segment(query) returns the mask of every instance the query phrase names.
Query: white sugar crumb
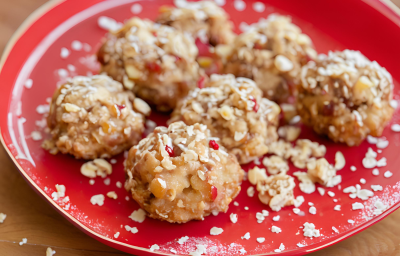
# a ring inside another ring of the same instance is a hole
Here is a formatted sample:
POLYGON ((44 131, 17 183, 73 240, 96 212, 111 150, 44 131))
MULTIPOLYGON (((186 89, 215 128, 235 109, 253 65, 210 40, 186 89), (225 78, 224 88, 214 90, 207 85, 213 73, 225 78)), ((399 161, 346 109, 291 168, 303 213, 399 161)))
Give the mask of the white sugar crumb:
POLYGON ((63 47, 64 48, 61 48, 60 56, 62 59, 66 59, 70 54, 70 52, 67 48, 63 47))
POLYGON ((360 181, 361 184, 366 184, 366 180, 363 178, 361 178, 360 181))
POLYGON ((348 222, 350 224, 354 224, 356 222, 353 220, 349 219, 348 222))
POLYGON ((96 204, 100 206, 102 206, 104 204, 105 196, 101 194, 97 194, 99 195, 95 195, 91 197, 90 201, 93 205, 97 205, 96 204))
POLYGON ((281 251, 285 250, 285 245, 284 247, 283 243, 281 243, 278 249, 275 249, 274 252, 283 252, 281 251))
POLYGON ((22 246, 22 245, 27 243, 27 238, 23 238, 21 242, 19 242, 19 245, 22 246))
POLYGON ((76 51, 81 51, 83 47, 83 45, 80 41, 76 40, 74 40, 71 44, 71 48, 76 51))
POLYGON ((170 251, 171 252, 175 254, 177 254, 177 251, 175 249, 171 248, 170 251))
POLYGON ((42 134, 38 131, 32 131, 31 136, 31 138, 35 141, 43 140, 42 139, 42 134))
POLYGON ((279 233, 282 232, 281 228, 280 228, 276 226, 272 226, 271 228, 271 232, 275 233, 279 233))
POLYGON ((94 179, 90 179, 89 182, 90 185, 94 185, 95 184, 95 180, 94 179))
POLYGON ((306 245, 304 245, 300 243, 299 243, 296 245, 300 248, 304 247, 306 245))
POLYGON ((130 197, 129 199, 129 196, 126 196, 125 199, 127 201, 129 201, 130 197))
POLYGON ((57 252, 51 249, 53 248, 48 247, 46 250, 46 256, 52 256, 57 252))
POLYGON ((341 205, 335 205, 334 208, 335 211, 341 211, 341 205))
POLYGON ((323 196, 325 193, 325 189, 321 187, 318 187, 317 189, 320 195, 323 196))
POLYGON ((382 191, 383 189, 384 188, 380 185, 371 185, 372 190, 376 192, 377 191, 382 191))
POLYGON ((240 238, 243 239, 249 240, 250 238, 250 233, 248 232, 243 236, 240 238))
POLYGON ((36 112, 39 114, 44 114, 49 112, 50 106, 48 105, 38 105, 36 109, 36 112))
POLYGON ((394 174, 388 170, 388 171, 385 172, 384 175, 385 178, 389 178, 394 174))
POLYGON ((207 245, 203 244, 197 244, 196 246, 196 250, 192 252, 189 253, 189 255, 198 256, 202 255, 207 253, 207 245))
POLYGON ((261 2, 255 2, 253 5, 253 7, 254 11, 262 13, 260 12, 264 12, 265 8, 265 5, 261 2))
POLYGON ((212 229, 211 227, 210 234, 211 235, 218 235, 222 234, 222 233, 224 230, 222 228, 214 227, 212 229))
POLYGON ((189 237, 187 236, 183 236, 185 237, 181 237, 178 241, 179 244, 182 245, 188 241, 189 237))
POLYGON ((333 202, 338 202, 338 200, 337 199, 333 199, 333 202))
POLYGON ((339 231, 336 227, 332 226, 332 230, 336 233, 339 233, 339 231))
POLYGON ((108 186, 108 184, 109 186, 111 182, 110 178, 106 178, 105 180, 104 178, 104 184, 108 186))
POLYGON ((76 67, 70 64, 68 64, 67 67, 69 71, 74 72, 76 71, 76 67))
POLYGON ((68 71, 64 69, 59 69, 57 72, 60 77, 67 77, 68 75, 68 71))
POLYGON ((232 223, 237 223, 238 219, 238 215, 233 213, 230 214, 230 219, 232 223))
POLYGON ((118 182, 117 180, 116 185, 118 188, 122 188, 122 184, 119 180, 118 182))
POLYGON ((293 212, 296 214, 299 214, 300 213, 300 209, 296 208, 293 208, 293 212))
POLYGON ((256 239, 258 243, 262 243, 265 242, 265 238, 264 237, 260 237, 256 239))
POLYGON ((247 190, 247 194, 249 197, 253 197, 255 193, 255 191, 254 187, 250 186, 250 188, 249 186, 247 190))
POLYGON ((327 193, 330 197, 334 197, 335 195, 335 193, 331 191, 328 191, 327 193))
POLYGON ((138 210, 133 211, 129 217, 131 219, 134 221, 141 223, 145 220, 146 216, 146 212, 142 209, 138 209, 138 210))
POLYGON ((245 206, 244 208, 245 210, 249 210, 249 207, 245 206))
POLYGON ((125 225, 125 227, 126 231, 130 232, 134 234, 138 233, 138 229, 135 227, 131 227, 127 225, 125 225))
POLYGON ((375 168, 376 169, 373 169, 372 173, 374 176, 378 176, 379 174, 379 170, 375 168))
POLYGON ((317 211, 315 207, 313 206, 309 208, 309 213, 310 213, 314 215, 315 215, 317 211))
POLYGON ((27 79, 24 84, 24 86, 28 89, 32 88, 33 82, 33 80, 31 79, 27 79))
POLYGON ((133 4, 131 8, 131 12, 134 14, 138 14, 141 13, 143 8, 142 9, 142 5, 138 4, 133 4))
POLYGON ((364 205, 362 203, 356 202, 352 204, 352 210, 357 210, 364 209, 364 205))
POLYGON ((319 237, 320 235, 320 231, 317 229, 315 229, 315 225, 313 223, 309 223, 307 222, 303 224, 304 228, 303 229, 303 235, 306 237, 311 237, 309 238, 315 237, 319 237))
POLYGON ((280 216, 278 215, 276 216, 275 216, 272 218, 274 222, 275 221, 279 221, 280 220, 280 216))
POLYGON ((384 203, 380 200, 377 200, 374 204, 375 208, 373 212, 374 215, 376 216, 382 214, 388 207, 387 205, 383 204, 384 203))
POLYGON ((394 124, 391 126, 391 130, 395 132, 400 132, 400 125, 398 124, 394 124))
POLYGON ((100 28, 111 31, 115 31, 119 29, 123 26, 123 24, 118 22, 111 18, 104 16, 102 16, 98 18, 98 24, 100 28))
POLYGON ((310 206, 311 206, 315 205, 311 202, 308 202, 309 207, 310 206))
POLYGON ((150 251, 153 252, 160 249, 160 248, 157 244, 154 244, 150 247, 150 251))
POLYGON ((3 223, 7 216, 6 214, 2 213, 0 213, 0 223, 3 223))
POLYGON ((235 205, 233 206, 239 206, 239 203, 235 201, 233 204, 235 205))
POLYGON ((117 160, 115 159, 111 159, 110 162, 112 164, 116 164, 117 162, 117 160))
POLYGON ((114 235, 114 238, 118 238, 120 234, 120 232, 116 232, 114 235))
POLYGON ((354 166, 351 166, 350 169, 352 171, 356 171, 358 169, 354 166))
POLYGON ((237 11, 241 11, 245 10, 246 6, 246 3, 244 1, 240 0, 235 0, 234 3, 234 7, 237 11))

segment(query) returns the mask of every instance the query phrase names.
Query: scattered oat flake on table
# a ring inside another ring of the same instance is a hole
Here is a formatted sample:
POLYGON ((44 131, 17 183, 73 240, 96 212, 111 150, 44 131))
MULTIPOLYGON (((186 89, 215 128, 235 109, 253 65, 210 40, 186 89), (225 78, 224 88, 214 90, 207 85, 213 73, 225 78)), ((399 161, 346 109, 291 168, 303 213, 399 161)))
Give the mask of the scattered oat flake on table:
POLYGON ((181 237, 178 241, 179 244, 182 245, 188 241, 189 237, 187 236, 183 236, 185 237, 181 237))
POLYGON ((337 211, 341 211, 341 205, 335 205, 334 210, 337 211))
POLYGON ((119 29, 123 26, 123 24, 118 22, 111 18, 104 16, 102 16, 98 18, 98 24, 100 28, 111 31, 115 31, 119 29))
POLYGON ((119 180, 118 182, 117 180, 116 185, 118 188, 122 188, 122 184, 119 180))
POLYGON ((264 12, 265 8, 265 5, 261 2, 255 2, 253 5, 253 7, 254 11, 259 12, 259 13, 264 12))
POLYGON ((0 223, 3 223, 7 216, 6 214, 2 213, 0 213, 0 223))
POLYGON ((318 187, 317 189, 320 195, 323 196, 325 193, 325 189, 321 187, 318 187))
POLYGON ((400 132, 400 124, 394 124, 391 126, 391 130, 395 132, 400 132))
POLYGON ((32 131, 31 136, 31 138, 35 141, 37 141, 42 140, 42 136, 40 132, 38 131, 32 131))
POLYGON ((224 230, 222 228, 214 227, 212 229, 211 227, 210 234, 211 235, 218 235, 222 234, 224 230))
POLYGON ((134 234, 138 233, 138 229, 135 227, 131 227, 127 225, 125 225, 125 227, 126 231, 130 232, 134 234))
POLYGON ((108 197, 113 199, 117 199, 118 196, 117 195, 115 191, 111 191, 106 194, 107 196, 108 197))
POLYGON ((339 231, 336 227, 332 226, 332 230, 336 233, 339 233, 339 231))
POLYGON ((361 178, 360 181, 361 184, 366 184, 366 180, 363 178, 361 178))
POLYGON ((52 256, 57 252, 53 250, 52 250, 49 246, 46 250, 46 256, 52 256))
POLYGON ((271 228, 271 232, 275 233, 279 233, 282 232, 281 228, 280 228, 276 226, 272 226, 271 228))
POLYGON ((305 200, 303 196, 297 196, 294 200, 294 205, 296 208, 300 207, 305 200))
POLYGON ((239 206, 239 203, 235 201, 233 204, 235 205, 233 206, 239 206))
POLYGON ((255 191, 254 187, 250 186, 250 188, 249 186, 247 190, 247 194, 249 197, 253 197, 255 193, 255 191))
POLYGON ((394 174, 388 170, 388 171, 385 172, 384 175, 385 178, 389 178, 394 174))
POLYGON ((311 237, 309 238, 315 237, 319 237, 320 235, 320 231, 317 229, 315 229, 315 225, 313 223, 309 223, 307 222, 303 224, 303 235, 306 237, 311 237))
POLYGON ((352 209, 355 210, 364 209, 364 205, 362 203, 356 202, 352 204, 352 209))
POLYGON ((153 252, 160 249, 160 248, 157 244, 154 244, 150 247, 150 251, 153 252))
POLYGON ((275 216, 272 218, 274 222, 275 221, 279 221, 280 220, 280 216, 278 215, 276 216, 275 216))
POLYGON ((120 234, 120 232, 116 232, 114 235, 114 238, 118 238, 120 234))
POLYGON ((375 208, 373 214, 376 216, 382 214, 387 208, 387 206, 383 204, 384 203, 380 200, 377 200, 374 204, 375 208))
POLYGON ((378 138, 374 137, 370 135, 368 135, 367 138, 368 143, 372 144, 376 144, 378 142, 378 138))
POLYGON ((102 206, 104 204, 105 196, 101 194, 97 194, 99 195, 95 195, 91 197, 90 201, 93 205, 97 205, 96 204, 100 206, 102 206))
POLYGON ((256 239, 258 243, 262 243, 266 240, 265 239, 264 237, 260 237, 256 239))
POLYGON ((383 189, 384 188, 380 185, 371 185, 372 190, 376 192, 377 191, 382 191, 383 189))
POLYGON ((350 169, 352 171, 356 171, 358 169, 354 166, 351 166, 350 169))
POLYGON ((330 197, 334 197, 335 195, 335 193, 331 191, 328 191, 327 193, 330 197))
POLYGON ((177 254, 177 251, 175 249, 171 248, 170 251, 171 252, 175 254, 177 254))
POLYGON ((232 223, 237 223, 238 217, 238 215, 233 213, 230 214, 230 219, 232 223))
POLYGON ((131 8, 131 12, 134 14, 139 14, 142 10, 143 8, 141 7, 143 6, 137 3, 135 4, 133 4, 131 8))
POLYGON ((106 178, 105 180, 104 178, 104 184, 108 186, 108 184, 109 186, 111 182, 110 178, 106 178))
POLYGON ((349 219, 348 222, 350 224, 354 224, 356 222, 353 220, 349 219))
POLYGON ((293 212, 296 214, 299 214, 300 213, 300 209, 296 208, 293 208, 293 212))
POLYGON ((343 153, 339 151, 337 151, 335 155, 335 169, 337 170, 342 170, 346 163, 343 153))
POLYGON ((248 232, 243 236, 240 238, 243 239, 249 240, 250 238, 250 232, 248 232))
POLYGON ((300 243, 299 243, 296 245, 300 248, 304 247, 306 245, 304 245, 300 243))
POLYGON ((309 213, 310 213, 314 215, 316 214, 316 208, 313 206, 309 208, 309 213))
POLYGON ((142 209, 140 207, 140 209, 133 211, 129 217, 131 219, 137 222, 141 223, 145 220, 146 216, 146 212, 142 209))
POLYGON ((245 206, 244 208, 245 210, 249 210, 249 207, 245 206))
POLYGON ((63 47, 62 49, 61 47, 60 57, 64 59, 66 59, 70 54, 70 52, 67 48, 63 47))
POLYGON ((378 139, 377 145, 376 143, 377 148, 383 149, 387 147, 389 145, 389 141, 384 139, 378 139))
POLYGON ((238 11, 243 11, 246 7, 246 3, 244 1, 240 0, 235 0, 234 3, 234 8, 238 11))
POLYGON ((283 252, 281 251, 285 250, 285 247, 282 242, 279 247, 279 249, 275 249, 274 252, 283 252))
POLYGON ((374 176, 378 176, 379 175, 379 171, 376 167, 375 169, 373 169, 372 173, 374 176))
POLYGON ((23 238, 21 242, 19 242, 19 245, 22 246, 22 245, 27 243, 27 238, 23 238))
POLYGON ((74 40, 71 44, 71 48, 76 51, 81 51, 83 47, 83 45, 80 41, 76 40, 74 40))
POLYGON ((95 181, 94 179, 90 179, 89 182, 90 185, 94 185, 95 181))

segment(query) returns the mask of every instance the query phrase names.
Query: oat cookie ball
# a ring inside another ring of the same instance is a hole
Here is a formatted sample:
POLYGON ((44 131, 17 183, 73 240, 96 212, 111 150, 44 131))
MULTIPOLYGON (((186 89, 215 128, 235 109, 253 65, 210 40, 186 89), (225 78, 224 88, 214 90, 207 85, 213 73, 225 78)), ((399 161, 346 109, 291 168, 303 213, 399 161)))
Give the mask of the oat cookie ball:
POLYGON ((98 59, 102 66, 101 71, 106 73, 118 81, 122 82, 127 89, 131 89, 136 95, 151 104, 156 106, 160 111, 167 111, 174 108, 177 100, 187 95, 188 91, 196 87, 202 73, 196 61, 198 50, 194 42, 193 38, 171 27, 158 24, 148 20, 142 20, 135 17, 127 22, 119 31, 110 32, 98 53, 98 59))
POLYGON ((360 144, 368 134, 375 136, 381 136, 384 128, 391 118, 394 110, 390 105, 392 98, 393 83, 391 75, 375 61, 371 62, 358 51, 345 50, 341 52, 331 52, 327 55, 319 55, 317 62, 311 61, 302 69, 301 80, 298 89, 297 110, 305 124, 312 127, 319 134, 324 134, 334 141, 345 143, 349 146, 354 146, 360 144))
POLYGON ((245 77, 253 79, 263 92, 265 98, 278 102, 285 102, 292 92, 299 80, 301 67, 310 59, 314 59, 317 55, 312 45, 311 39, 306 35, 301 32, 301 29, 292 23, 289 17, 272 14, 266 19, 262 19, 257 23, 250 25, 245 32, 236 37, 234 43, 228 46, 224 45, 216 47, 216 53, 222 60, 224 64, 224 73, 231 73, 238 77, 245 77))
POLYGON ((181 122, 174 122, 167 127, 158 127, 146 138, 141 140, 139 144, 131 149, 125 164, 125 169, 128 177, 124 187, 132 193, 133 199, 146 211, 150 217, 167 221, 173 223, 183 223, 193 220, 201 220, 212 213, 226 212, 229 204, 240 192, 240 186, 244 173, 234 155, 225 152, 210 135, 209 131, 205 125, 197 124, 188 126, 181 122))
POLYGON ((219 138, 219 141, 228 151, 236 156, 241 164, 247 163, 267 153, 269 143, 276 141, 278 137, 277 133, 278 117, 280 109, 277 104, 262 97, 262 92, 251 79, 243 78, 236 78, 232 75, 217 75, 215 74, 210 77, 210 81, 204 84, 205 88, 197 88, 179 103, 172 115, 171 121, 182 121, 189 125, 197 123, 205 124, 210 129, 212 136, 219 138))
POLYGON ((156 20, 156 22, 173 27, 181 31, 191 34, 195 38, 199 38, 203 44, 204 43, 213 45, 224 44, 231 44, 235 35, 232 30, 232 26, 228 14, 213 1, 207 1, 189 2, 185 0, 180 0, 175 2, 177 8, 167 6, 163 6, 159 9, 160 14, 156 20))
POLYGON ((134 97, 133 93, 129 91, 124 91, 122 84, 113 80, 109 76, 100 75, 91 77, 83 77, 79 76, 71 79, 57 90, 53 96, 50 106, 50 110, 48 118, 48 125, 53 140, 44 142, 44 147, 48 149, 53 153, 60 151, 65 154, 71 154, 78 158, 88 159, 105 158, 118 154, 123 151, 138 143, 142 136, 144 129, 144 115, 150 114, 150 107, 142 100, 134 97))

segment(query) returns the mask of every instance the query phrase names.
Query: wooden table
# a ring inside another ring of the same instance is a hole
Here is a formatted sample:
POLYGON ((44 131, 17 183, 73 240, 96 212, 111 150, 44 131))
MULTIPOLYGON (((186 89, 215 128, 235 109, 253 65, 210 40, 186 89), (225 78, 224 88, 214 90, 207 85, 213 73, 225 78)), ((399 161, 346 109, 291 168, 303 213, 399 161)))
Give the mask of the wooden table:
MULTIPOLYGON (((100 243, 86 235, 71 224, 60 215, 48 204, 35 193, 24 180, 8 157, 4 149, 0 145, 0 211, 8 215, 5 222, 0 225, 0 255, 10 256, 14 255, 23 256, 45 255, 46 248, 50 246, 57 252, 57 256, 83 255, 88 256, 99 256, 128 255, 100 243), (22 246, 18 244, 24 238, 28 238, 28 243, 22 246)), ((347 256, 354 255, 367 256, 375 256, 382 255, 389 256, 400 255, 400 210, 398 210, 384 220, 362 232, 342 242, 321 251, 311 254, 325 256, 336 255, 347 256)), ((2 52, 6 43, 12 34, 27 16, 47 0, 0 0, 0 52, 2 52)), ((393 1, 400 7, 400 0, 393 1)))

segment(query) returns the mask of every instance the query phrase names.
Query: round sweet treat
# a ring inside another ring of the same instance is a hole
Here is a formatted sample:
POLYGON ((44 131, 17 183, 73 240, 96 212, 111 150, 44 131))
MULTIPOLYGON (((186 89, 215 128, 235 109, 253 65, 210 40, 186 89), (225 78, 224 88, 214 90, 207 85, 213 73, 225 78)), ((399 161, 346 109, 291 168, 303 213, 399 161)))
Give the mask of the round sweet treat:
POLYGON ((214 45, 223 44, 231 44, 235 36, 232 30, 232 26, 228 14, 213 1, 209 1, 189 2, 185 0, 175 1, 178 8, 163 6, 159 9, 160 14, 156 20, 156 22, 173 27, 181 31, 189 33, 195 38, 199 38, 202 43, 214 45))
POLYGON ((129 91, 124 91, 122 84, 113 80, 109 76, 100 75, 91 77, 76 77, 69 80, 57 90, 53 96, 50 106, 50 110, 48 118, 48 125, 53 140, 44 142, 44 147, 55 153, 59 150, 64 154, 68 153, 73 155, 77 158, 89 159, 104 158, 110 157, 119 153, 127 149, 136 144, 141 139, 144 128, 144 115, 150 114, 150 108, 143 100, 134 97, 133 93, 129 91))
POLYGON ((180 120, 189 125, 197 123, 205 124, 210 129, 212 136, 219 138, 221 143, 228 151, 236 156, 241 164, 247 163, 267 153, 269 143, 276 141, 278 137, 277 133, 278 117, 280 112, 280 108, 277 104, 262 97, 262 92, 251 79, 243 78, 236 78, 232 75, 217 75, 215 74, 211 76, 210 81, 205 83, 204 88, 197 88, 179 103, 172 115, 171 122, 180 120))
POLYGON ((317 61, 310 62, 302 68, 301 82, 298 87, 297 111, 305 124, 312 127, 317 133, 328 135, 334 142, 343 142, 350 146, 358 145, 369 135, 380 137, 384 128, 391 118, 394 111, 390 104, 392 97, 393 84, 391 75, 375 61, 371 62, 358 51, 345 50, 341 52, 331 52, 327 55, 320 55, 317 61))
POLYGON ((247 27, 245 32, 237 36, 233 44, 217 46, 216 50, 216 54, 220 57, 224 64, 223 72, 233 74, 238 77, 245 77, 253 79, 262 91, 265 97, 277 102, 284 102, 293 92, 294 85, 298 84, 301 67, 309 60, 317 56, 316 52, 313 48, 311 40, 308 36, 302 33, 300 28, 293 24, 289 17, 272 14, 266 19, 262 19, 258 22, 247 27))
POLYGON ((227 211, 229 203, 237 196, 241 189, 240 185, 244 174, 234 155, 226 153, 210 135, 209 131, 205 125, 197 124, 188 126, 181 122, 174 122, 167 127, 158 127, 146 138, 140 141, 138 145, 131 149, 125 163, 125 169, 128 177, 124 187, 131 192, 133 198, 146 211, 150 217, 167 221, 173 223, 183 223, 193 220, 201 220, 212 213, 216 214, 227 211))
POLYGON ((193 38, 171 27, 158 24, 148 20, 142 20, 138 18, 133 18, 126 23, 120 30, 109 33, 104 43, 98 53, 98 59, 102 66, 101 71, 106 73, 118 81, 122 82, 127 89, 132 89, 135 94, 149 103, 156 106, 160 111, 167 111, 175 107, 176 100, 187 95, 188 91, 197 86, 197 82, 201 76, 201 71, 196 61, 198 50, 194 42, 193 38))

